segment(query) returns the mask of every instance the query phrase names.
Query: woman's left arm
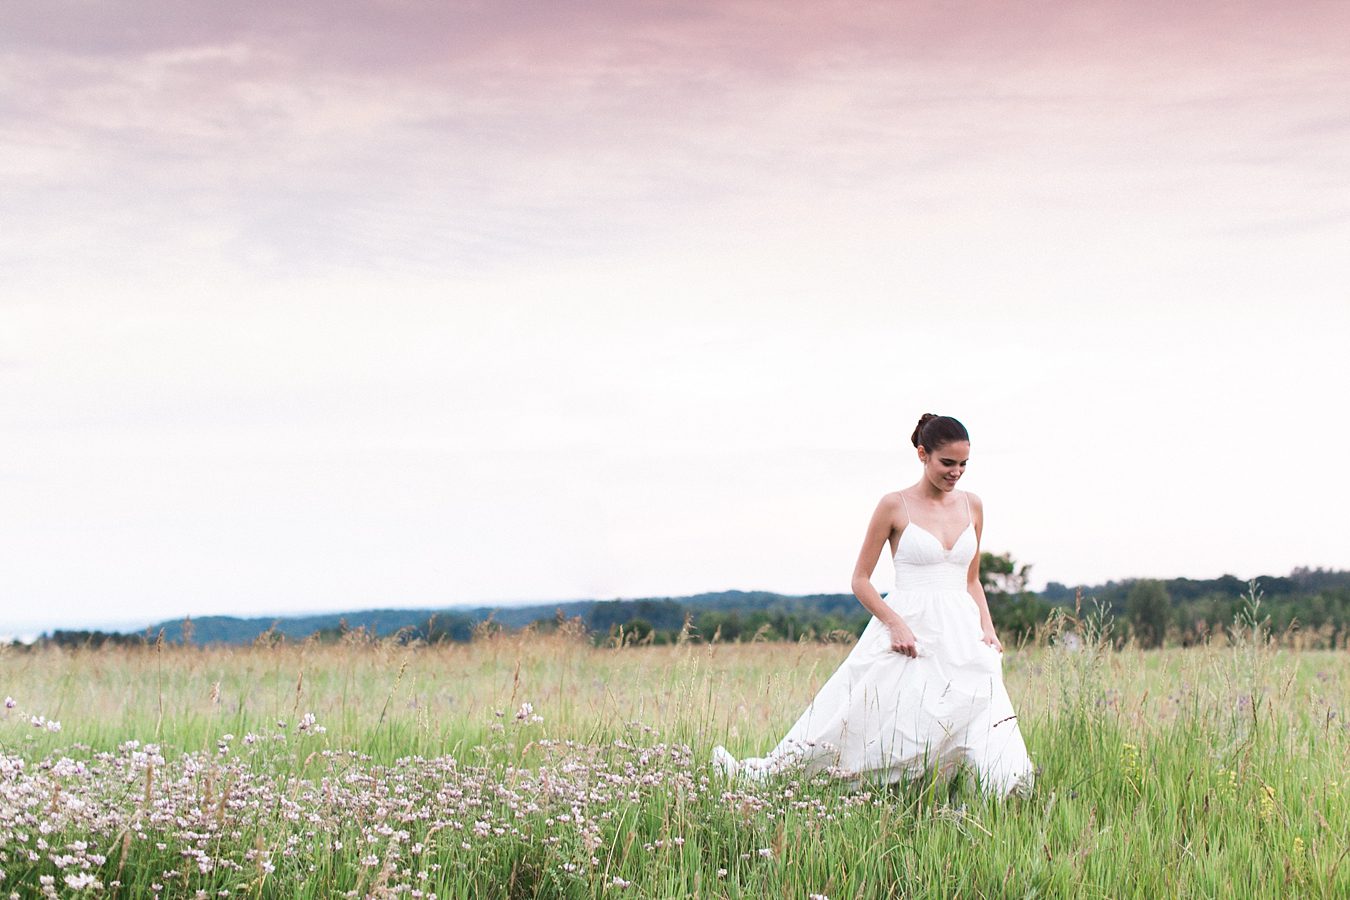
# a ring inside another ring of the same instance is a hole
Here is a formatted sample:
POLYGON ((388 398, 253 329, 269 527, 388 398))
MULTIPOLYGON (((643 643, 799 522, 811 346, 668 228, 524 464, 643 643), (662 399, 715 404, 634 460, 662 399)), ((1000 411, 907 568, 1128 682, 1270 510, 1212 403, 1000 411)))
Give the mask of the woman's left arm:
POLYGON ((967 492, 977 535, 977 546, 968 571, 968 583, 967 590, 979 609, 983 641, 1002 652, 1003 648, 997 637, 980 576, 981 543, 983 526, 983 503, 976 495, 967 492))

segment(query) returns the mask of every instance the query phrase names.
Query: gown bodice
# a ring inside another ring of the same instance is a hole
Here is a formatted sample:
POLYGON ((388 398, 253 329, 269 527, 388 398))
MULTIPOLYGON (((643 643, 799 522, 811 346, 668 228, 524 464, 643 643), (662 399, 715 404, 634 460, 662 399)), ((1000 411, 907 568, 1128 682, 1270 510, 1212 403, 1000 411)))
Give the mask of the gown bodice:
POLYGON ((902 592, 920 590, 966 590, 969 567, 974 555, 977 543, 973 522, 964 530, 950 550, 945 549, 937 537, 911 520, 901 532, 894 558, 895 572, 895 592, 902 592))

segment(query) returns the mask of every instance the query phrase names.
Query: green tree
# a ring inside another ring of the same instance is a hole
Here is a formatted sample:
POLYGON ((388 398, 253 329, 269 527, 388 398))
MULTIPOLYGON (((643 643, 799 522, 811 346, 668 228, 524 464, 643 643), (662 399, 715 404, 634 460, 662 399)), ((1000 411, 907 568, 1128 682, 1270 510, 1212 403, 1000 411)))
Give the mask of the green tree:
POLYGON ((981 581, 993 621, 1003 641, 1020 641, 1030 636, 1039 625, 1045 621, 1050 612, 1050 604, 1026 590, 1032 565, 1026 563, 1020 564, 1008 553, 998 554, 983 552, 980 564, 981 581))
POLYGON ((987 594, 992 593, 1016 596, 1023 593, 1029 580, 1031 564, 1018 565, 1010 553, 996 554, 989 552, 982 552, 980 564, 981 582, 987 594))
POLYGON ((1132 585, 1126 597, 1126 613, 1135 635, 1143 647, 1159 647, 1163 644, 1171 602, 1167 589, 1160 580, 1144 579, 1132 585))

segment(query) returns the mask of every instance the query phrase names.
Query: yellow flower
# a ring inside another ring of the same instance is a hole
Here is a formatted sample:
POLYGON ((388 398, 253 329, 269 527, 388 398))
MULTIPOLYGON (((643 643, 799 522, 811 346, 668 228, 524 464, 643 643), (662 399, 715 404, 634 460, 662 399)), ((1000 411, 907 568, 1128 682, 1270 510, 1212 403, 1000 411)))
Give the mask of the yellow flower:
POLYGON ((1120 755, 1120 763, 1123 772, 1128 779, 1139 781, 1142 776, 1142 768, 1140 761, 1139 749, 1136 745, 1129 743, 1123 743, 1120 755))
POLYGON ((1268 821, 1273 814, 1275 807, 1275 791, 1270 785, 1263 783, 1262 787, 1263 789, 1260 798, 1260 817, 1262 821, 1268 821))

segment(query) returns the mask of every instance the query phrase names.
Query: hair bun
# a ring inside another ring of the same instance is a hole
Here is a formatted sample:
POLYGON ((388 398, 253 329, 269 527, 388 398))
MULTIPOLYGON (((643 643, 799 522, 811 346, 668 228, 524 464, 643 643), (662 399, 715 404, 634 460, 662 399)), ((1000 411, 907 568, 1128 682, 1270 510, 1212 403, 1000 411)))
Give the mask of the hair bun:
POLYGON ((925 413, 920 418, 911 438, 913 445, 917 448, 920 444, 922 439, 921 434, 924 427, 928 422, 939 417, 935 414, 929 413, 925 413))
POLYGON ((917 447, 923 446, 930 454, 950 442, 969 441, 969 435, 964 425, 954 418, 926 413, 919 420, 912 437, 912 443, 917 447))

